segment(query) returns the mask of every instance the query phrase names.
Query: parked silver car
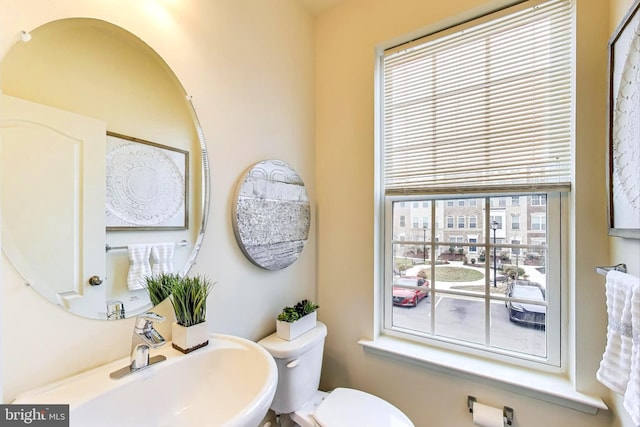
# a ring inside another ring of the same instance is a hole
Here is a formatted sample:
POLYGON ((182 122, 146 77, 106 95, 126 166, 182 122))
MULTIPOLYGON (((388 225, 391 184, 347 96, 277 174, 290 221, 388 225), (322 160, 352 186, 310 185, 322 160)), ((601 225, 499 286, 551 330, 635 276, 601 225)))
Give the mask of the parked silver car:
MULTIPOLYGON (((546 305, 533 304, 508 300, 504 303, 509 311, 509 318, 512 322, 530 325, 541 329, 545 328, 546 322, 546 305)), ((514 281, 507 286, 506 297, 527 300, 545 302, 545 291, 538 283, 525 281, 514 281)))

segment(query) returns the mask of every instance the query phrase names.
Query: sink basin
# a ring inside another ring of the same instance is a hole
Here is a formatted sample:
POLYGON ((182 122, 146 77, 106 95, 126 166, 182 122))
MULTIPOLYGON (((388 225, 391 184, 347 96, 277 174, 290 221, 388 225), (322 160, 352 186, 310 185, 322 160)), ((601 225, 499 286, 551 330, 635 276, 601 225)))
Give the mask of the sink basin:
POLYGON ((128 357, 19 395, 12 403, 45 404, 70 404, 69 420, 71 426, 122 426, 151 427, 203 426, 246 427, 258 426, 266 414, 273 400, 277 385, 277 366, 269 353, 256 343, 242 338, 211 333, 209 345, 186 355, 174 350, 169 343, 156 350, 152 350, 152 355, 163 354, 166 360, 116 380, 110 378, 109 374, 129 364, 128 357))

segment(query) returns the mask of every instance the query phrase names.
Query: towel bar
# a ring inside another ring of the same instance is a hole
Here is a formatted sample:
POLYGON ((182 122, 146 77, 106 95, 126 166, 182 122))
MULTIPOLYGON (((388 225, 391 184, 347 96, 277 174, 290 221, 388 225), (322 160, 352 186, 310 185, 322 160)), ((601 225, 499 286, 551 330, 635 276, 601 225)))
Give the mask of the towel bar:
POLYGON ((600 266, 595 268, 595 270, 598 274, 602 275, 606 275, 608 271, 610 271, 614 270, 619 271, 625 273, 627 272, 627 268, 626 264, 622 263, 612 266, 600 266))
MULTIPOLYGON (((124 245, 120 246, 112 246, 106 243, 105 247, 105 251, 108 252, 118 250, 124 250, 128 249, 128 246, 124 245)), ((178 247, 184 247, 188 246, 188 244, 187 240, 182 240, 175 245, 178 247)))

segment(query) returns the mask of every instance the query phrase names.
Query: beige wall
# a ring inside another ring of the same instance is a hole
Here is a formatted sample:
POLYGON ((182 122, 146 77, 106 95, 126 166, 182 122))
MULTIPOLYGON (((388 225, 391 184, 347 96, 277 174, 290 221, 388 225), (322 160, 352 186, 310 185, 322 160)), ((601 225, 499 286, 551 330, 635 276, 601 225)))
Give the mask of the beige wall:
MULTIPOLYGON (((285 270, 270 272, 256 267, 245 258, 236 243, 231 224, 231 202, 236 183, 248 167, 260 160, 273 158, 286 161, 305 181, 313 209, 315 204, 314 125, 314 26, 312 17, 294 0, 185 0, 178 2, 111 0, 59 0, 55 5, 47 0, 0 0, 0 59, 16 41, 21 30, 30 31, 49 21, 71 17, 90 17, 104 20, 120 26, 141 38, 161 56, 173 70, 187 92, 193 96, 194 105, 202 125, 210 156, 212 189, 209 223, 200 254, 192 273, 204 273, 217 283, 209 300, 208 319, 212 332, 229 333, 256 340, 275 330, 275 317, 282 307, 301 299, 316 297, 315 214, 309 241, 298 261, 285 270)), ((1 271, 3 401, 8 402, 19 392, 127 355, 134 320, 108 322, 80 319, 49 304, 23 284, 13 270, 6 268, 1 271), (9 305, 21 307, 19 318, 9 317, 9 305)), ((159 329, 168 337, 169 325, 162 324, 159 329)), ((167 314, 165 306, 160 311, 167 314)))
MULTIPOLYGON (((374 166, 374 60, 376 47, 410 34, 414 35, 438 29, 508 3, 504 1, 469 0, 452 2, 433 0, 398 0, 394 1, 348 0, 339 7, 320 16, 317 22, 317 62, 316 66, 317 96, 316 157, 319 220, 318 259, 318 286, 321 320, 327 323, 329 333, 325 350, 325 368, 322 381, 324 387, 351 386, 375 393, 399 406, 419 426, 472 425, 466 409, 466 397, 469 393, 496 406, 509 405, 516 410, 517 426, 550 425, 611 426, 625 422, 616 408, 594 416, 517 395, 463 378, 446 375, 364 352, 357 340, 374 336, 376 292, 374 254, 374 166)), ((606 127, 606 45, 609 34, 609 3, 601 0, 577 0, 577 28, 576 141, 574 153, 577 160, 569 202, 568 259, 566 272, 568 301, 565 311, 570 333, 568 373, 580 391, 601 396, 609 402, 609 392, 594 379, 605 343, 606 319, 603 279, 594 272, 594 267, 609 263, 606 211, 604 134, 606 127)))

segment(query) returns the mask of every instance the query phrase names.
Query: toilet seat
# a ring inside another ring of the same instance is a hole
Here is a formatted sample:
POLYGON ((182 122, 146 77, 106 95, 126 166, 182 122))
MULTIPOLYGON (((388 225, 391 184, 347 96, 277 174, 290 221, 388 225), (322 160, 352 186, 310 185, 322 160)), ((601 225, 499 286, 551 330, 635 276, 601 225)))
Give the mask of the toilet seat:
POLYGON ((337 388, 330 393, 324 399, 311 414, 316 423, 321 427, 351 427, 356 426, 379 427, 415 427, 408 417, 397 408, 384 400, 368 393, 348 388, 337 388))

